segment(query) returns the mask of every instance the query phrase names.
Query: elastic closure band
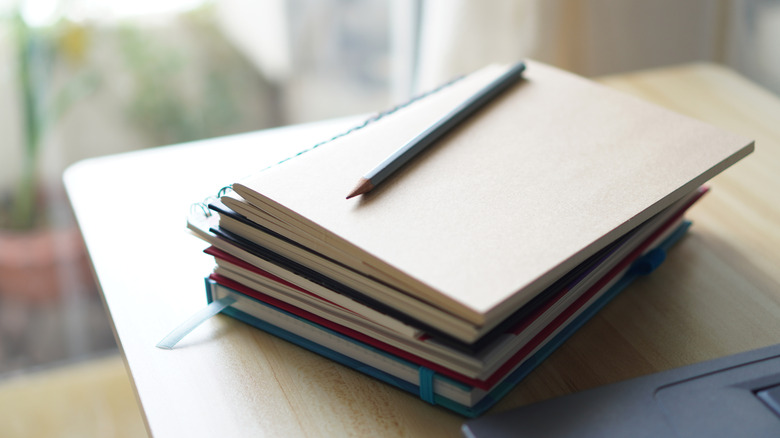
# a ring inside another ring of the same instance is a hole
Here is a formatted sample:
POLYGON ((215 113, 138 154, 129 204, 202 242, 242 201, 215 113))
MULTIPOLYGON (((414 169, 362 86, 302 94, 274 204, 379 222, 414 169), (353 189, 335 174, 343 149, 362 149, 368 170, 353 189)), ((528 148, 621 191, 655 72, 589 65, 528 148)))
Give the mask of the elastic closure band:
POLYGON ((666 251, 662 248, 655 248, 637 259, 632 265, 630 269, 631 273, 638 275, 647 275, 656 269, 666 258, 666 251))
POLYGON ((433 370, 423 367, 419 367, 419 384, 420 398, 425 401, 431 404, 435 404, 433 384, 433 378, 435 374, 433 370))
POLYGON ((643 255, 633 262, 629 270, 628 274, 633 275, 646 275, 654 271, 665 259, 667 255, 667 251, 670 247, 684 236, 692 224, 691 221, 685 220, 657 247, 643 255))

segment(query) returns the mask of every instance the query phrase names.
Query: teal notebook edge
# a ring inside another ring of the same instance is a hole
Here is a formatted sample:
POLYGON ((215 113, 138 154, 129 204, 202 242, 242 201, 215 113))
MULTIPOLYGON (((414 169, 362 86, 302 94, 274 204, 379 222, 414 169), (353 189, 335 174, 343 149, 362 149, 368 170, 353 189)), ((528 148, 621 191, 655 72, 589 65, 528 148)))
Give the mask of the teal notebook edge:
MULTIPOLYGON (((416 385, 342 354, 248 314, 229 305, 220 312, 231 317, 360 372, 413 394, 427 402, 450 410, 463 416, 471 418, 478 417, 491 408, 580 328, 608 303, 638 277, 652 272, 665 260, 666 252, 686 234, 692 223, 686 220, 681 223, 661 244, 636 259, 627 271, 617 282, 536 352, 511 373, 474 406, 468 407, 435 393, 433 389, 433 379, 443 379, 451 384, 468 387, 461 383, 437 374, 430 370, 353 339, 271 305, 247 296, 247 298, 281 313, 314 326, 327 333, 383 355, 388 358, 419 369, 420 384, 416 385)), ((214 302, 213 289, 217 283, 207 278, 205 279, 208 304, 214 302)))

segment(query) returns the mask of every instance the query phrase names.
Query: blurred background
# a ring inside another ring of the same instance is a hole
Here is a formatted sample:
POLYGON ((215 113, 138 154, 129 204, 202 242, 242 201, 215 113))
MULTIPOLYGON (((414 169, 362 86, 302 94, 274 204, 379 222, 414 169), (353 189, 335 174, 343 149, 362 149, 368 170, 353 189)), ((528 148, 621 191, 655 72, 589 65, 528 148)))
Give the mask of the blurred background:
POLYGON ((386 109, 451 78, 490 63, 532 58, 590 77, 691 62, 712 62, 726 65, 776 93, 780 93, 780 0, 516 0, 0 0, 0 436, 145 436, 145 430, 105 312, 60 180, 65 167, 85 158, 279 126, 386 109), (59 413, 50 411, 52 406, 67 406, 59 413))

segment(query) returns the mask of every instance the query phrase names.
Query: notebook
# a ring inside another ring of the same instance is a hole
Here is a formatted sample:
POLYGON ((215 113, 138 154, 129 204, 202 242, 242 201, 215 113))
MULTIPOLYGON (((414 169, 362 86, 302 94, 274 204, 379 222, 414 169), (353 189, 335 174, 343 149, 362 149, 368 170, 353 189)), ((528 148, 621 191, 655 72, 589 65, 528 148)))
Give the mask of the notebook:
MULTIPOLYGON (((365 283, 362 290, 377 300, 430 323, 466 342, 473 342, 580 263, 752 151, 754 142, 608 89, 578 76, 535 62, 528 62, 525 79, 369 195, 345 201, 356 179, 400 145, 506 69, 497 65, 485 68, 369 126, 233 184, 236 196, 223 198, 226 205, 252 221, 349 269, 345 274, 365 283)), ((293 258, 312 264, 305 250, 293 258)))
POLYGON ((227 217, 238 217, 235 213, 212 205, 219 213, 219 222, 210 225, 205 221, 190 220, 190 227, 214 247, 206 251, 215 257, 217 264, 214 272, 260 291, 271 287, 281 291, 286 300, 305 305, 311 304, 311 297, 317 297, 339 307, 343 307, 348 316, 354 315, 354 319, 360 319, 362 324, 371 323, 380 329, 393 330, 395 336, 401 336, 409 342, 422 336, 470 355, 480 354, 486 347, 495 343, 506 331, 559 298, 563 292, 567 295, 557 303, 574 300, 595 284, 603 281, 609 275, 617 275, 617 269, 639 256, 662 233, 671 228, 674 222, 679 221, 685 211, 705 193, 706 189, 700 188, 677 202, 619 239, 565 275, 474 343, 466 344, 439 330, 422 320, 418 320, 363 295, 359 284, 353 289, 313 269, 309 269, 287 259, 285 251, 268 242, 270 235, 258 241, 243 237, 250 233, 246 230, 236 230, 241 234, 234 234, 221 227, 227 217))

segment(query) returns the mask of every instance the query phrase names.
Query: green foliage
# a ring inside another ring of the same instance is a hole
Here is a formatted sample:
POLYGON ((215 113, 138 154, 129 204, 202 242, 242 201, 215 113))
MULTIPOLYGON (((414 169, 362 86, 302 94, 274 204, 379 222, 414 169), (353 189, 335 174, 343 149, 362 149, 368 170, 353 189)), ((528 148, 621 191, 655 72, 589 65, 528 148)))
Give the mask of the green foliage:
POLYGON ((10 18, 16 52, 16 77, 19 85, 22 119, 23 149, 20 178, 16 185, 15 192, 6 203, 10 206, 8 215, 0 218, 0 227, 15 229, 27 229, 40 225, 43 216, 40 212, 38 163, 44 137, 47 131, 74 103, 93 92, 99 86, 99 79, 94 72, 76 75, 58 90, 52 90, 53 75, 56 64, 63 53, 60 47, 69 28, 67 23, 59 23, 49 27, 33 28, 28 25, 17 10, 10 18))
POLYGON ((242 116, 246 110, 265 117, 259 97, 270 96, 269 87, 262 77, 224 37, 215 24, 213 9, 206 6, 180 15, 164 26, 131 20, 119 24, 103 25, 75 23, 62 19, 46 27, 30 27, 18 12, 6 20, 13 31, 16 52, 15 73, 20 100, 24 152, 18 167, 22 172, 12 194, 0 193, 0 228, 26 229, 43 225, 39 195, 41 153, 48 134, 77 105, 87 104, 86 98, 100 91, 100 98, 94 102, 104 106, 106 119, 128 125, 142 135, 144 147, 178 143, 265 127, 268 119, 256 120, 242 116))
POLYGON ((119 46, 124 59, 124 65, 133 78, 132 98, 127 107, 128 117, 158 145, 183 142, 210 137, 224 133, 227 126, 236 125, 241 115, 235 103, 242 96, 235 96, 235 87, 231 87, 231 67, 247 68, 242 65, 236 65, 236 56, 220 59, 220 50, 224 51, 225 47, 215 48, 206 46, 216 40, 221 41, 221 35, 202 35, 215 29, 206 21, 198 20, 193 16, 184 22, 190 26, 190 38, 200 44, 199 49, 209 55, 208 62, 199 64, 192 53, 158 38, 151 38, 140 28, 128 25, 122 27, 119 32, 119 46), (188 75, 188 69, 198 69, 197 75, 188 75), (194 83, 188 90, 187 78, 193 79, 194 83))

